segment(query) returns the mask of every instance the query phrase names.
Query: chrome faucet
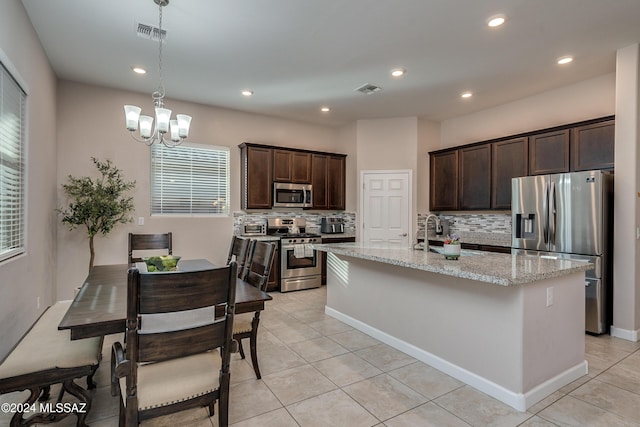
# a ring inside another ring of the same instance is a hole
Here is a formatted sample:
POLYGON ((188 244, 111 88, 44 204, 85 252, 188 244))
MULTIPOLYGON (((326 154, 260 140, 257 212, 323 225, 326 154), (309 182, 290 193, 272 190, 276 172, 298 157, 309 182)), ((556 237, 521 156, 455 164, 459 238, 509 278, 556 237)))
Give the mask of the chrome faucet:
POLYGON ((441 235, 443 231, 442 228, 441 222, 438 216, 434 214, 429 214, 426 219, 425 222, 425 236, 429 235, 428 234, 428 228, 429 220, 432 219, 434 220, 435 228, 434 226, 436 236, 437 235, 441 235))

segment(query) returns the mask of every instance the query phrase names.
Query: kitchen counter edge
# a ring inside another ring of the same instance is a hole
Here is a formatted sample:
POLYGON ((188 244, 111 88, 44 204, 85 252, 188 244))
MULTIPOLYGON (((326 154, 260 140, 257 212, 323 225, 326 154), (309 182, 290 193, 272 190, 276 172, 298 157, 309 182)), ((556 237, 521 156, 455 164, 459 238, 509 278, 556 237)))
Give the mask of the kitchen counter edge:
POLYGON ((559 260, 548 259, 532 256, 482 252, 483 251, 467 251, 473 255, 463 255, 457 260, 446 260, 443 255, 426 251, 385 246, 367 245, 356 243, 317 244, 310 245, 316 250, 333 253, 340 255, 399 266, 504 286, 510 286, 526 284, 588 270, 594 266, 590 263, 572 260, 559 260))

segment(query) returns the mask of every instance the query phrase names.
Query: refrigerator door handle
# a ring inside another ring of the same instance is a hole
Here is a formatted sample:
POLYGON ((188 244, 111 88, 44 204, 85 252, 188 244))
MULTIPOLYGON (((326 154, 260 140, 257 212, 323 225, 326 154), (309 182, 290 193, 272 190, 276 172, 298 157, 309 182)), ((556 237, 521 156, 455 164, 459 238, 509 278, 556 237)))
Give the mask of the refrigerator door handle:
POLYGON ((548 238, 549 216, 549 209, 548 205, 549 201, 549 188, 548 183, 545 187, 545 196, 543 200, 543 210, 545 217, 544 216, 543 228, 543 232, 544 242, 546 246, 548 243, 548 238))
POLYGON ((550 212, 549 217, 550 215, 549 227, 550 231, 549 232, 549 243, 555 245, 556 229, 556 212, 557 214, 556 206, 556 191, 555 182, 551 182, 551 192, 549 204, 550 204, 550 212))

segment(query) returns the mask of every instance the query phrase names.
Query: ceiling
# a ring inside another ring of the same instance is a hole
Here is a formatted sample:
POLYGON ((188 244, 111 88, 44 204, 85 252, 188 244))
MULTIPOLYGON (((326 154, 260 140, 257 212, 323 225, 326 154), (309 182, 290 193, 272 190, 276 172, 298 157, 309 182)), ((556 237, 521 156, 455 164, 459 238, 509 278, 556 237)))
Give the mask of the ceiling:
MULTIPOLYGON (((172 0, 163 10, 163 27, 168 33, 163 49, 163 75, 167 98, 334 126, 364 119, 418 116, 438 121, 463 115, 615 71, 615 50, 640 42, 640 0, 215 0, 172 0), (507 22, 499 28, 488 28, 486 19, 495 14, 506 14, 507 22), (367 95, 353 90, 367 83, 382 87, 382 91, 367 95), (576 58, 570 65, 558 66, 555 59, 569 54, 576 58), (390 70, 399 67, 408 70, 403 78, 391 78, 390 70), (459 97, 464 90, 474 92, 469 100, 459 97), (250 98, 240 95, 245 88, 255 92, 250 98), (320 113, 320 106, 330 106, 330 113, 320 113)), ((136 36, 138 22, 158 27, 158 7, 153 0, 21 0, 58 78, 150 94, 158 85, 158 42, 136 36), (135 75, 130 68, 136 64, 150 70, 145 76, 135 75)))

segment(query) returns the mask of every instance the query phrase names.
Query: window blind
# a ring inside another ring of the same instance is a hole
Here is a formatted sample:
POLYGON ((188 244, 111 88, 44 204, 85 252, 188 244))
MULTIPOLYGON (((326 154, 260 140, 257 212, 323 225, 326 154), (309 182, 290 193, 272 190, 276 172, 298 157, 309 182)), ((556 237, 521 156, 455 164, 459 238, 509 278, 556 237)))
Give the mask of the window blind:
POLYGON ((151 151, 151 214, 217 215, 229 215, 229 170, 230 156, 228 148, 196 144, 183 144, 177 147, 169 148, 161 144, 153 144, 151 151))
POLYGON ((25 232, 25 110, 26 94, 11 76, 4 66, 0 63, 0 261, 25 252, 24 240, 25 232))

